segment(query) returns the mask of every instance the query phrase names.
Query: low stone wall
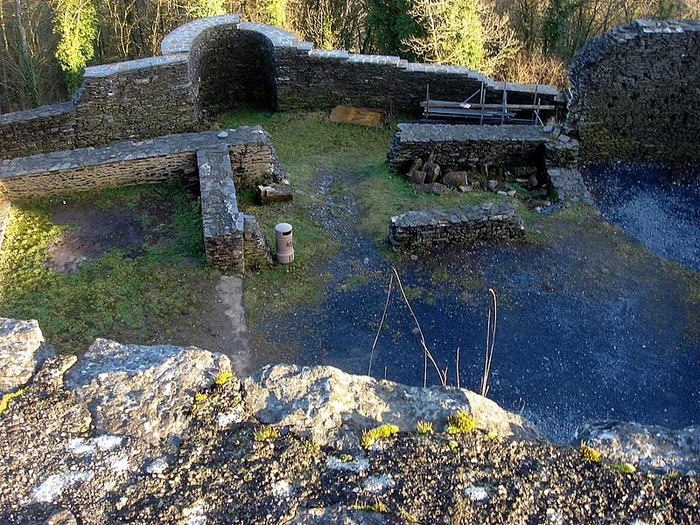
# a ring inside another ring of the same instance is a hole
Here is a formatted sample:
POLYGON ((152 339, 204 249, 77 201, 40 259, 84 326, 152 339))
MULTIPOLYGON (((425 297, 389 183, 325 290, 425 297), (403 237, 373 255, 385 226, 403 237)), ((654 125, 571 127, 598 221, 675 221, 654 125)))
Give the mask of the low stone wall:
POLYGON ((0 158, 20 157, 40 153, 45 153, 58 150, 74 148, 74 137, 76 113, 74 104, 70 101, 66 103, 44 106, 35 109, 0 115, 0 158))
POLYGON ((224 146, 216 148, 199 149, 197 155, 202 207, 202 215, 207 265, 225 274, 237 274, 271 264, 270 252, 263 233, 253 216, 244 214, 238 210, 236 194, 228 149, 224 146))
POLYGON ((472 244, 484 241, 500 241, 516 239, 524 236, 524 224, 522 219, 517 213, 512 203, 486 203, 475 206, 463 206, 447 210, 410 211, 402 215, 391 217, 389 223, 389 240, 393 247, 413 250, 448 243, 472 244))
POLYGON ((700 20, 666 21, 650 21, 638 20, 615 29, 588 42, 573 59, 570 71, 573 100, 570 105, 569 124, 578 130, 582 144, 582 157, 588 159, 662 160, 700 160, 700 91, 697 86, 700 75, 700 20))
POLYGON ((558 200, 581 201, 589 202, 590 198, 580 173, 577 168, 578 142, 562 132, 560 128, 551 126, 540 128, 535 126, 517 125, 487 126, 442 124, 402 123, 395 134, 387 156, 390 167, 395 171, 406 172, 416 158, 426 159, 431 154, 435 154, 435 160, 443 169, 462 170, 525 167, 536 167, 551 184, 558 200))
MULTIPOLYGON (((181 177, 186 174, 198 172, 202 197, 202 211, 207 259, 210 266, 226 273, 242 273, 271 263, 270 253, 263 233, 253 216, 239 212, 236 199, 236 185, 241 188, 253 188, 260 184, 283 183, 287 179, 278 162, 268 134, 258 126, 224 131, 173 135, 137 142, 124 142, 100 149, 88 148, 56 152, 0 161, 0 196, 5 195, 11 199, 16 199, 161 181, 181 177)), ((0 220, 3 210, 0 198, 0 220)))

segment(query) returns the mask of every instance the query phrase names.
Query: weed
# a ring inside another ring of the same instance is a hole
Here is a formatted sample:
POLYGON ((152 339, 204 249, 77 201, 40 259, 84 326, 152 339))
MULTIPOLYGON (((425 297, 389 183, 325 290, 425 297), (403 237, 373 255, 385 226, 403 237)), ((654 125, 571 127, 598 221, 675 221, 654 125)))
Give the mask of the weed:
POLYGON ((15 392, 4 394, 0 400, 0 414, 2 414, 8 407, 10 400, 11 400, 20 396, 24 393, 24 389, 21 389, 15 392))
POLYGON ((206 393, 200 392, 196 392, 194 396, 196 402, 202 403, 206 401, 208 399, 208 395, 206 393))
POLYGON ((224 384, 230 379, 233 377, 231 372, 223 372, 218 374, 215 378, 215 384, 220 386, 224 384))
POLYGON ((448 419, 446 429, 449 434, 461 434, 468 433, 476 429, 476 422, 474 417, 463 411, 458 411, 455 415, 448 419))
POLYGON ((582 441, 579 448, 579 453, 581 457, 584 461, 597 463, 601 462, 601 456, 600 451, 587 445, 585 441, 582 441))
POLYGON ((342 451, 335 450, 330 452, 330 456, 331 455, 336 458, 343 462, 348 462, 353 461, 354 457, 350 454, 342 452, 342 451))
POLYGON ((448 442, 448 446, 450 450, 453 454, 457 454, 458 452, 458 445, 457 441, 451 440, 448 442))
POLYGON ((481 395, 485 397, 487 395, 489 387, 488 382, 495 345, 495 340, 497 324, 497 320, 498 304, 496 295, 493 289, 489 289, 490 294, 491 292, 493 309, 489 308, 487 315, 487 319, 486 342, 484 362, 484 369, 481 382, 481 395))
POLYGON ((352 507, 353 510, 359 510, 369 512, 375 512, 384 514, 388 514, 389 512, 387 505, 380 501, 378 497, 375 497, 375 500, 373 504, 363 503, 365 504, 360 504, 356 502, 352 507))
POLYGON ((254 432, 254 439, 256 442, 273 441, 281 436, 277 428, 267 425, 266 425, 259 429, 254 432))
POLYGON ((635 472, 636 470, 634 466, 628 463, 621 464, 611 463, 607 466, 613 470, 614 470, 624 474, 630 474, 635 472))
POLYGON ((307 452, 315 453, 320 452, 321 448, 318 444, 309 439, 302 439, 301 442, 302 445, 307 452))
POLYGON ((390 436, 399 432, 399 428, 397 426, 389 424, 384 424, 372 429, 363 431, 361 439, 361 446, 366 449, 370 448, 376 441, 390 437, 390 436))
POLYGON ((425 434, 433 433, 433 423, 428 421, 418 421, 417 424, 417 432, 422 435, 425 434))
POLYGON ((402 507, 399 507, 398 512, 398 517, 405 522, 410 523, 418 523, 418 518, 402 507))
POLYGON ((492 431, 487 432, 487 434, 486 434, 489 440, 494 440, 498 437, 498 433, 497 432, 492 430, 492 431))

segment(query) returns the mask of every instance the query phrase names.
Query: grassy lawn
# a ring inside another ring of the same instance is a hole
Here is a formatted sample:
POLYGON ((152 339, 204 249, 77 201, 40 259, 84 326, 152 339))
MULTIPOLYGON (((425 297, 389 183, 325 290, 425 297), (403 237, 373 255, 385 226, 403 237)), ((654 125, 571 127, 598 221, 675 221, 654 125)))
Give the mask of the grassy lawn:
MULTIPOLYGON (((170 342, 174 334, 203 311, 203 290, 210 290, 218 277, 204 267, 201 219, 198 203, 188 201, 181 185, 173 183, 69 195, 13 204, 5 242, 0 257, 0 316, 38 320, 48 340, 63 352, 83 352, 95 337, 113 338, 123 342, 170 342), (148 234, 138 250, 113 249, 94 260, 81 264, 75 274, 63 274, 52 270, 45 264, 50 248, 71 228, 53 222, 52 215, 65 201, 65 206, 89 206, 108 213, 128 213, 140 222, 148 234)), ((294 226, 296 262, 246 276, 244 282, 245 300, 249 323, 254 327, 261 313, 289 312, 299 303, 316 304, 323 300, 329 277, 323 273, 323 265, 332 258, 340 246, 322 217, 327 210, 319 184, 325 174, 344 173, 323 191, 332 195, 351 195, 358 205, 357 229, 372 239, 387 257, 393 257, 386 243, 388 217, 413 209, 446 208, 500 198, 487 193, 461 194, 453 191, 439 197, 418 192, 401 176, 389 172, 385 159, 395 127, 394 121, 379 129, 329 122, 327 113, 316 112, 271 114, 245 110, 220 116, 219 127, 261 124, 271 135, 277 153, 293 184, 294 202, 257 207, 253 202, 253 190, 239 192, 239 206, 257 217, 270 242, 274 245, 274 225, 285 220, 294 226)), ((528 221, 534 216, 521 206, 521 212, 528 221)), ((372 277, 358 274, 359 280, 372 277)))
POLYGON ((196 289, 201 280, 210 278, 204 266, 201 216, 197 202, 189 202, 179 182, 69 195, 13 204, 5 241, 0 257, 0 316, 38 320, 46 338, 62 352, 79 353, 85 350, 95 337, 113 338, 122 342, 147 343, 166 340, 174 333, 174 324, 194 314, 202 307, 196 289), (143 245, 136 250, 112 249, 97 259, 80 264, 76 273, 64 274, 49 269, 45 263, 50 245, 70 230, 71 226, 54 224, 51 213, 58 207, 88 205, 109 213, 126 210, 148 230, 158 234, 145 236, 143 245))

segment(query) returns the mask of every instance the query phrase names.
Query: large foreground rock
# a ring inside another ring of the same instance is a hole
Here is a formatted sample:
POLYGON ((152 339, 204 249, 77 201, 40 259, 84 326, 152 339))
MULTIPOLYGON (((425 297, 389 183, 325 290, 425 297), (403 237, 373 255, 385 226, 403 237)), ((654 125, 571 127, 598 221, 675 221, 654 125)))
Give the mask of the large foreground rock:
POLYGON ((598 450, 605 459, 618 464, 630 464, 641 470, 660 472, 700 473, 700 426, 693 426, 677 430, 673 430, 657 426, 646 426, 634 423, 602 421, 604 422, 588 422, 577 429, 577 439, 585 441, 588 445, 598 450))
POLYGON ((495 402, 465 389, 422 388, 406 386, 389 381, 379 381, 369 377, 352 375, 335 368, 326 366, 300 368, 295 365, 276 365, 266 367, 244 381, 245 401, 248 410, 261 422, 285 427, 297 434, 310 437, 318 444, 350 445, 357 442, 358 431, 385 423, 396 425, 403 431, 414 432, 418 421, 432 422, 437 430, 458 411, 468 412, 474 417, 479 428, 505 436, 531 439, 540 436, 534 426, 519 416, 501 409, 495 402))
POLYGON ((157 446, 171 438, 181 439, 190 421, 187 410, 194 402, 195 393, 210 386, 219 374, 232 372, 228 357, 192 347, 122 345, 113 341, 98 339, 93 344, 78 365, 66 375, 66 387, 74 392, 78 401, 86 403, 92 413, 96 430, 101 433, 135 436, 157 446))
POLYGON ((0 318, 0 395, 16 390, 27 383, 47 357, 54 355, 53 350, 44 344, 44 337, 36 320, 21 320, 0 318))

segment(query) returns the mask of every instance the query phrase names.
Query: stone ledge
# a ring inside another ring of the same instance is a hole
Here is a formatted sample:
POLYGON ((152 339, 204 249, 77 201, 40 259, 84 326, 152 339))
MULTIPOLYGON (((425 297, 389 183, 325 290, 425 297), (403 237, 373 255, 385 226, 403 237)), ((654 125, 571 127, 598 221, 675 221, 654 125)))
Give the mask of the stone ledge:
POLYGON ((230 24, 235 25, 239 24, 241 20, 241 16, 237 14, 224 15, 198 19, 183 25, 177 28, 164 37, 161 43, 161 55, 169 55, 179 53, 188 53, 192 43, 197 36, 206 29, 217 26, 230 24))
POLYGON ((413 249, 426 248, 437 245, 451 243, 471 244, 483 241, 501 241, 522 238, 524 234, 524 223, 512 203, 485 203, 480 205, 459 207, 447 210, 438 210, 410 211, 398 216, 391 217, 389 224, 389 240, 394 249, 401 248, 413 249))
POLYGON ((128 61, 89 67, 86 68, 83 76, 87 79, 91 78, 104 77, 134 71, 179 63, 186 63, 189 56, 185 53, 178 54, 172 54, 168 56, 157 56, 128 61))

